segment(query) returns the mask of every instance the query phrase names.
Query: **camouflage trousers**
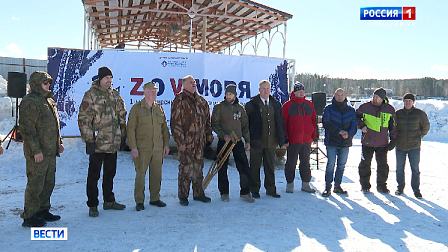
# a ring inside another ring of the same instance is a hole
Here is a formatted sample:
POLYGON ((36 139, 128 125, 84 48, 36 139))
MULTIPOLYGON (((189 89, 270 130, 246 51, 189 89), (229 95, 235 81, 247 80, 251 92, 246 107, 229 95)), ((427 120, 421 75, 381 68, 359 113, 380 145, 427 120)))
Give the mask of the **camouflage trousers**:
POLYGON ((38 212, 45 210, 50 209, 50 197, 54 188, 55 184, 56 160, 56 156, 44 156, 43 161, 36 163, 33 158, 26 158, 26 167, 27 183, 25 192, 25 196, 24 211, 21 215, 21 218, 27 219, 31 217, 38 212))
POLYGON ((178 159, 180 162, 179 166, 178 181, 178 198, 188 198, 190 188, 190 184, 192 184, 193 193, 193 197, 196 197, 204 195, 204 190, 202 185, 203 179, 203 168, 204 164, 203 159, 197 160, 193 159, 194 155, 191 155, 187 150, 184 152, 179 151, 178 155, 178 159))
POLYGON ((148 185, 150 193, 150 202, 158 201, 160 198, 160 193, 162 174, 163 154, 163 150, 155 150, 151 151, 139 151, 139 157, 133 159, 135 167, 136 174, 135 179, 134 198, 136 203, 144 203, 145 195, 145 182, 146 172, 149 166, 149 183, 148 185))

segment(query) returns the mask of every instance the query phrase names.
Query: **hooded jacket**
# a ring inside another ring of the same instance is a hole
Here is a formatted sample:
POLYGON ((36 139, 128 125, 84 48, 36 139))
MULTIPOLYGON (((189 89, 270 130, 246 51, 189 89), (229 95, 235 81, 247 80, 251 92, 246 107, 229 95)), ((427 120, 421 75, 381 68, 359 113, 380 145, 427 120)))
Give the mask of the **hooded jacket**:
POLYGON ((24 141, 23 148, 24 154, 26 158, 34 158, 34 155, 41 153, 45 156, 59 156, 59 145, 62 144, 62 139, 60 135, 60 127, 56 104, 52 98, 53 92, 44 90, 41 85, 46 80, 52 80, 51 76, 46 72, 38 71, 31 74, 29 81, 31 92, 22 99, 20 106, 19 129, 24 141))
POLYGON ((356 134, 358 121, 356 117, 355 111, 353 107, 347 104, 347 98, 341 103, 336 102, 335 98, 333 96, 332 104, 327 105, 324 109, 322 116, 322 122, 325 129, 325 138, 324 145, 329 146, 348 147, 352 146, 352 137, 356 134), (342 130, 348 131, 349 137, 345 140, 339 133, 342 130))
POLYGON ((126 114, 127 114, 124 101, 117 90, 111 87, 106 90, 101 87, 98 79, 92 83, 91 88, 87 91, 85 93, 79 108, 78 119, 78 124, 81 135, 84 142, 95 143, 95 152, 100 153, 115 153, 120 149, 121 139, 126 137, 126 114), (100 92, 104 92, 110 99, 115 109, 110 104, 103 94, 100 92))
POLYGON ((285 103, 282 107, 283 115, 285 119, 286 131, 288 139, 290 144, 302 143, 310 143, 317 138, 316 129, 316 114, 313 103, 310 101, 305 99, 306 97, 301 98, 295 97, 294 92, 291 91, 290 100, 285 103))
POLYGON ((356 115, 358 119, 358 128, 362 129, 365 126, 367 126, 367 132, 362 134, 362 145, 372 147, 386 147, 388 144, 388 138, 392 139, 396 139, 397 135, 397 120, 396 116, 395 109, 389 104, 386 98, 381 105, 377 106, 373 105, 372 101, 361 104, 359 108, 356 111, 356 115))

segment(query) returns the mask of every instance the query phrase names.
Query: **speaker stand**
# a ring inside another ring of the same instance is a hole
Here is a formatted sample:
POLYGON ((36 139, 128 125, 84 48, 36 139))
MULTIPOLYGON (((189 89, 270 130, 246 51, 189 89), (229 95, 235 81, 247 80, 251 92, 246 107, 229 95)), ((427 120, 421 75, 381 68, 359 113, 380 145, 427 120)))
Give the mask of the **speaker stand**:
POLYGON ((10 136, 9 141, 7 145, 6 149, 8 149, 11 141, 13 139, 17 142, 23 140, 23 139, 20 133, 18 122, 18 98, 16 98, 16 108, 15 121, 15 125, 5 137, 2 141, 3 143, 7 137, 10 136))
POLYGON ((327 157, 326 153, 319 147, 319 134, 320 136, 319 128, 319 124, 318 122, 319 116, 316 115, 316 134, 317 138, 316 147, 311 147, 311 154, 316 154, 316 158, 310 158, 316 161, 317 170, 319 170, 319 160, 327 157), (319 152, 325 156, 319 159, 319 152))

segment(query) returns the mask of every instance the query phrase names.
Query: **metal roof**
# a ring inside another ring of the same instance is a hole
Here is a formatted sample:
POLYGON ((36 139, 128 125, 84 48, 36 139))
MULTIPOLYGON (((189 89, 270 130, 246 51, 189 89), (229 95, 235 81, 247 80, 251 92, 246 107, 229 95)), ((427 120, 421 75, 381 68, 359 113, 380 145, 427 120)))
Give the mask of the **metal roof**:
POLYGON ((112 0, 108 1, 100 0, 83 0, 87 22, 101 48, 114 48, 118 45, 123 44, 127 46, 147 47, 167 51, 175 51, 189 48, 190 40, 190 26, 192 31, 191 38, 192 48, 198 50, 209 52, 219 52, 245 40, 283 24, 292 17, 292 15, 249 0, 112 0))

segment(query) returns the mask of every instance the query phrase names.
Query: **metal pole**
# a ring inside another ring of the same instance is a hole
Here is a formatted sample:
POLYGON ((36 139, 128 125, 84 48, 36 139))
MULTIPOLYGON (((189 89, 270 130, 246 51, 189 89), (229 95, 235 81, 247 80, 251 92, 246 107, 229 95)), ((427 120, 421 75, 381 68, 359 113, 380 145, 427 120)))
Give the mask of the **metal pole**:
POLYGON ((85 35, 86 31, 86 12, 84 8, 84 17, 83 22, 84 20, 84 25, 83 40, 83 49, 85 49, 85 39, 86 39, 85 37, 86 33, 85 35))
POLYGON ((284 25, 284 41, 283 54, 283 58, 286 58, 286 49, 287 35, 286 37, 287 33, 287 22, 285 22, 284 25))
POLYGON ((205 54, 206 52, 206 40, 207 24, 207 17, 205 17, 207 16, 203 17, 203 26, 202 35, 203 33, 202 40, 202 50, 205 54))
POLYGON ((189 15, 191 19, 190 20, 190 40, 189 49, 189 53, 191 53, 192 43, 192 27, 194 15, 189 15))

